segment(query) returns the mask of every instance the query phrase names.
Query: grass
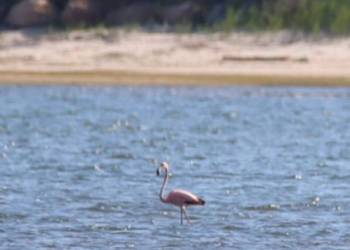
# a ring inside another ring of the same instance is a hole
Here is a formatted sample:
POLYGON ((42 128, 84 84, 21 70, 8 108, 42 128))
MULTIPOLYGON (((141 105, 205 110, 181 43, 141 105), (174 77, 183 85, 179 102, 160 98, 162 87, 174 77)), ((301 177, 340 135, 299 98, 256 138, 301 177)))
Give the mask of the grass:
POLYGON ((276 30, 287 29, 313 33, 320 33, 322 32, 337 35, 346 34, 350 34, 350 1, 346 0, 301 0, 297 1, 285 0, 278 0, 274 1, 262 1, 262 6, 254 5, 247 9, 230 7, 227 9, 226 18, 221 24, 216 24, 216 29, 228 30, 239 29, 250 31, 267 30, 276 30))

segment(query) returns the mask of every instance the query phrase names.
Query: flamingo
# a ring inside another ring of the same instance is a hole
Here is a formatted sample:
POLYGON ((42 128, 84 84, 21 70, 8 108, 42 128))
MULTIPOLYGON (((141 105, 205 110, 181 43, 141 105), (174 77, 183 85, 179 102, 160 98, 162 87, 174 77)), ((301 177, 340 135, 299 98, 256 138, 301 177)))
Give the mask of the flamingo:
POLYGON ((163 183, 161 188, 159 196, 161 201, 164 203, 171 204, 176 206, 180 208, 180 220, 182 225, 183 223, 183 215, 185 215, 185 217, 188 223, 190 223, 189 217, 188 217, 186 212, 186 208, 191 205, 200 205, 204 206, 205 202, 204 200, 188 191, 183 190, 179 189, 176 189, 170 192, 167 197, 164 197, 163 194, 165 187, 167 184, 169 176, 169 166, 167 162, 162 162, 157 170, 157 176, 159 176, 162 169, 165 173, 163 183))

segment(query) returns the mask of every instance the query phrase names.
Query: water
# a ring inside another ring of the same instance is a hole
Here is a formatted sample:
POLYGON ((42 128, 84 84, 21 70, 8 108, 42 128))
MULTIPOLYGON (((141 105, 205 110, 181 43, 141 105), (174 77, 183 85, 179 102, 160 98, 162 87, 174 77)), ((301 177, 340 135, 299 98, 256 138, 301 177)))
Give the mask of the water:
POLYGON ((185 87, 173 88, 150 87, 0 87, 0 249, 350 249, 350 88, 291 88, 185 87), (179 225, 179 209, 160 203, 158 196, 162 178, 156 176, 155 170, 162 160, 170 161, 172 175, 167 191, 175 187, 187 188, 207 200, 206 206, 189 208, 188 212, 192 220, 192 225, 179 225))

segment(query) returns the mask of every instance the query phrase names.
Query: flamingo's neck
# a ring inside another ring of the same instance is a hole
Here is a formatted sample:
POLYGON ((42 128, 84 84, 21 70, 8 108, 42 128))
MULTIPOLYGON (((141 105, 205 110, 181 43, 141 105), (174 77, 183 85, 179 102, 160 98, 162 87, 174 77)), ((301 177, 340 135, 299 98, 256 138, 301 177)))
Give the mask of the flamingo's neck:
POLYGON ((159 197, 160 195, 160 200, 165 203, 168 202, 165 200, 167 199, 163 197, 163 194, 165 187, 167 184, 169 176, 168 175, 168 169, 165 168, 165 174, 162 186, 160 192, 159 197))

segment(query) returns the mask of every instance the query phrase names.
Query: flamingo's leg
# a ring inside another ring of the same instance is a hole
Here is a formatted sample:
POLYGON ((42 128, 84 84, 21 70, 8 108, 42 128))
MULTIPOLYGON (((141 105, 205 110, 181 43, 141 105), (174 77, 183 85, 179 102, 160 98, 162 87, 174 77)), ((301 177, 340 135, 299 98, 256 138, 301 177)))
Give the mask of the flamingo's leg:
POLYGON ((188 223, 192 223, 191 222, 186 212, 186 208, 184 206, 183 210, 185 217, 188 223))
POLYGON ((184 212, 183 207, 180 207, 180 212, 181 216, 179 217, 181 218, 180 221, 182 225, 183 223, 183 210, 184 212))

